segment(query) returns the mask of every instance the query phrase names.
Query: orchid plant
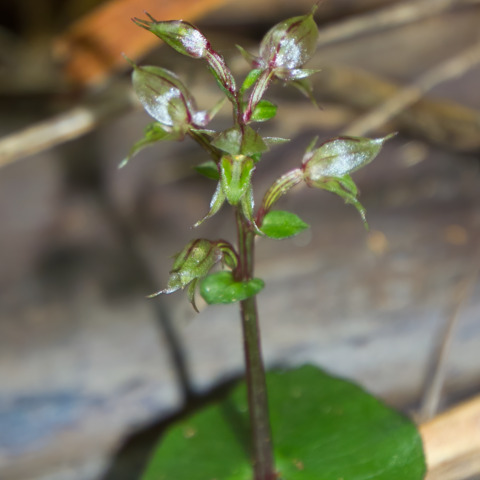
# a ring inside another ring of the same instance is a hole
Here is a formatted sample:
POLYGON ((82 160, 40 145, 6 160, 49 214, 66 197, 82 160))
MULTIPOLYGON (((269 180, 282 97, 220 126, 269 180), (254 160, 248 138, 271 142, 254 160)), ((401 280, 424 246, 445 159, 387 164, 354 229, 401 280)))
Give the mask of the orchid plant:
MULTIPOLYGON (((265 369, 262 359, 256 300, 256 296, 264 286, 264 281, 254 276, 254 260, 255 238, 260 236, 277 240, 292 237, 307 229, 308 225, 294 213, 274 208, 278 200, 298 184, 325 190, 338 195, 357 209, 366 226, 365 210, 358 199, 358 189, 349 174, 371 162, 378 154, 388 137, 373 139, 343 136, 327 140, 317 147, 317 139, 313 140, 299 160, 298 165, 272 182, 258 208, 254 206, 253 183, 256 166, 264 153, 273 146, 288 141, 283 138, 261 136, 253 127, 255 123, 267 121, 275 116, 278 107, 263 97, 274 81, 293 85, 313 100, 309 77, 318 71, 303 67, 315 52, 318 33, 312 10, 309 14, 288 19, 272 27, 261 41, 258 55, 254 55, 239 47, 240 52, 252 67, 239 86, 222 56, 196 27, 184 21, 157 21, 148 14, 148 20, 133 19, 136 24, 154 34, 182 55, 203 60, 232 109, 232 124, 222 131, 216 131, 207 127, 224 102, 220 102, 208 111, 198 110, 192 94, 176 74, 159 66, 138 66, 133 63, 133 88, 143 107, 154 120, 146 129, 144 137, 133 146, 122 166, 143 148, 159 141, 193 139, 206 152, 207 160, 196 168, 199 173, 217 182, 207 213, 194 226, 199 225, 217 213, 225 203, 233 208, 237 231, 236 245, 225 240, 193 239, 176 255, 167 285, 153 296, 170 293, 187 288, 189 300, 197 310, 195 299, 198 291, 207 304, 239 303, 243 330, 246 374, 245 379, 248 402, 251 461, 248 473, 231 474, 221 477, 204 473, 197 477, 192 468, 184 474, 157 473, 149 478, 180 480, 239 478, 265 480, 284 478, 278 467, 280 461, 274 452, 265 369), (221 266, 220 271, 210 272, 217 265, 221 266)), ((307 467, 299 459, 295 470, 302 473, 307 467)), ((322 478, 306 471, 307 475, 290 478, 322 478)))

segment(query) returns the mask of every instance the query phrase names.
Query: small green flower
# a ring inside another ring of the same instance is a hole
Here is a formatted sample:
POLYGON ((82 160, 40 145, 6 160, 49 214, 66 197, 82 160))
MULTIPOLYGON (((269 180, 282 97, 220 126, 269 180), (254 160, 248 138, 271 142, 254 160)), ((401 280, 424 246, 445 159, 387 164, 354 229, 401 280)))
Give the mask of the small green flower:
POLYGON ((222 240, 216 241, 212 241, 205 239, 196 239, 189 242, 182 251, 175 255, 175 260, 171 271, 169 280, 166 288, 155 293, 149 296, 150 298, 162 294, 168 294, 184 288, 188 285, 188 295, 193 307, 197 310, 195 303, 195 291, 199 280, 206 276, 213 266, 222 261, 231 268, 235 268, 237 260, 236 254, 233 248, 229 243, 222 240))
POLYGON ((198 226, 204 221, 218 212, 226 200, 232 206, 239 205, 246 219, 255 227, 255 222, 253 216, 253 206, 254 208, 251 178, 255 167, 255 163, 253 159, 247 156, 239 154, 240 155, 224 155, 220 160, 218 165, 220 176, 218 184, 210 204, 210 210, 207 215, 194 225, 198 226))

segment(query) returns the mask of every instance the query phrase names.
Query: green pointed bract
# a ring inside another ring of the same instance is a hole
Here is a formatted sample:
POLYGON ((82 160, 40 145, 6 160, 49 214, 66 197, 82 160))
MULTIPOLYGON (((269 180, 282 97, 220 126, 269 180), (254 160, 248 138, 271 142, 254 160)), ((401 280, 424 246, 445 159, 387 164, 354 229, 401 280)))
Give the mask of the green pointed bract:
MULTIPOLYGON (((236 45, 237 48, 244 59, 251 65, 252 65, 256 64, 258 59, 257 57, 246 50, 241 46, 240 45, 236 45)), ((255 69, 251 71, 253 71, 258 70, 261 74, 262 69, 255 69)), ((252 73, 250 71, 249 75, 252 73)), ((245 81, 244 84, 245 86, 245 81)), ((250 87, 245 87, 248 88, 250 87)))
POLYGON ((218 212, 222 206, 225 201, 226 197, 221 185, 220 181, 219 181, 210 203, 210 209, 208 213, 201 219, 194 224, 194 227, 198 227, 206 220, 210 218, 218 212))
POLYGON ((319 188, 326 190, 339 196, 344 199, 345 203, 353 205, 359 213, 366 229, 368 230, 368 224, 366 220, 366 210, 357 198, 358 190, 352 179, 348 174, 340 178, 331 177, 317 186, 319 188))
POLYGON ((119 164, 119 168, 123 168, 130 160, 134 156, 139 152, 145 148, 159 141, 168 140, 178 140, 183 136, 177 132, 169 132, 164 129, 161 124, 157 122, 153 122, 148 125, 145 129, 144 133, 144 137, 135 143, 128 154, 126 158, 119 164))

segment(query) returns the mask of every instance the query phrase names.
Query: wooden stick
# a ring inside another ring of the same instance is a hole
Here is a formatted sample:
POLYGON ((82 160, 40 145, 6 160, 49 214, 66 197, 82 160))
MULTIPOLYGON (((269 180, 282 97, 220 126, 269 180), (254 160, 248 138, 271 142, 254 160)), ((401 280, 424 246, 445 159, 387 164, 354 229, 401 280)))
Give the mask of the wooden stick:
POLYGON ((428 468, 428 474, 425 480, 460 480, 480 473, 480 395, 436 417, 432 420, 420 426, 420 432, 423 440, 428 468))

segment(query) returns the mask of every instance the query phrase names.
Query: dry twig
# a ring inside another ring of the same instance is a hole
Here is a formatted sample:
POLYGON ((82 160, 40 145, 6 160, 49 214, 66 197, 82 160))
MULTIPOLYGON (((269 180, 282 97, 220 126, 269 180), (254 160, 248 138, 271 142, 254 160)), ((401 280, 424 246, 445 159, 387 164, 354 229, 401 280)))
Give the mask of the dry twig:
POLYGON ((480 63, 480 43, 477 43, 451 58, 430 69, 409 85, 399 90, 396 94, 389 98, 383 103, 354 122, 343 133, 347 135, 363 135, 382 126, 399 113, 420 100, 426 93, 434 87, 449 80, 459 77, 475 66, 480 63))
POLYGON ((6 136, 0 139, 0 168, 21 158, 43 151, 72 139, 77 138, 91 131, 108 120, 131 109, 135 102, 130 88, 122 85, 118 85, 110 90, 107 95, 102 95, 95 103, 91 102, 80 105, 66 112, 44 121, 38 123, 18 132, 6 136))
POLYGON ((408 2, 399 2, 391 6, 372 12, 356 16, 342 22, 336 23, 329 27, 323 28, 319 36, 318 45, 321 46, 341 41, 345 41, 360 35, 373 33, 384 30, 401 26, 421 20, 448 11, 455 7, 480 4, 480 0, 413 0, 408 2))
POLYGON ((420 420, 425 421, 430 420, 437 413, 441 395, 445 379, 446 368, 451 344, 454 337, 454 333, 460 317, 460 313, 463 307, 472 294, 475 285, 477 280, 480 268, 480 255, 477 254, 473 269, 465 279, 463 279, 455 290, 452 306, 452 310, 448 318, 444 328, 440 334, 438 344, 430 360, 430 366, 428 370, 427 377, 429 380, 426 387, 420 411, 420 420))

